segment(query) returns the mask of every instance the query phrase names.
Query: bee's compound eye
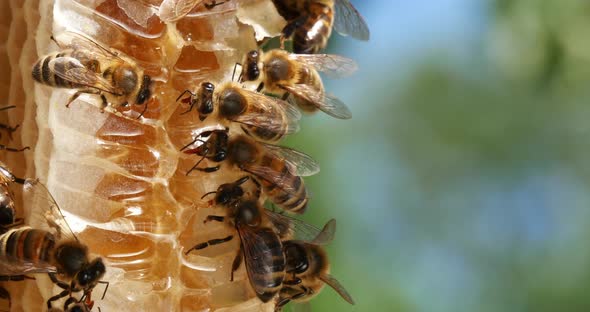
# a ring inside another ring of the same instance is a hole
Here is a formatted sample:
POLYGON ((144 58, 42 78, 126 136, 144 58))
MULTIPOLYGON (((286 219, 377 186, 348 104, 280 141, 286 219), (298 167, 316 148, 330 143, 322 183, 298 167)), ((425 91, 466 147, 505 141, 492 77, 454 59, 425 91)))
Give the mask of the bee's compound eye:
POLYGON ((214 91, 214 85, 212 83, 208 82, 204 82, 202 85, 203 89, 207 91, 209 93, 213 93, 214 91))
POLYGON ((249 59, 255 61, 258 59, 259 55, 258 51, 254 50, 253 50, 249 52, 247 56, 248 58, 249 59))
POLYGON ((284 243, 283 247, 287 264, 287 272, 292 272, 298 274, 306 272, 309 266, 307 258, 307 254, 304 247, 299 244, 289 241, 284 243))

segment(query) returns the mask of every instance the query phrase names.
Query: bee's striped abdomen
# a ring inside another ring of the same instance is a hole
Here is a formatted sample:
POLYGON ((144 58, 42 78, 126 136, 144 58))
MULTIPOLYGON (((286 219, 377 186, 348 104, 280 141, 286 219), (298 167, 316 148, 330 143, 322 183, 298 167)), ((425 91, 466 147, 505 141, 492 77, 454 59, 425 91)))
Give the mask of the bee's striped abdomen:
POLYGON ((266 194, 274 204, 287 211, 300 214, 304 212, 307 206, 308 199, 307 196, 307 192, 302 178, 291 173, 283 161, 274 157, 271 157, 264 155, 261 161, 261 165, 272 169, 280 173, 279 178, 275 181, 271 182, 261 179, 260 182, 266 194), (286 191, 281 185, 289 186, 289 189, 296 191, 286 191))
POLYGON ((333 21, 334 17, 332 8, 323 4, 317 3, 311 3, 309 9, 310 13, 304 25, 296 29, 293 38, 293 52, 299 54, 314 54, 325 48, 331 34, 333 21))
POLYGON ((285 258, 280 240, 276 233, 271 228, 263 228, 255 230, 256 242, 257 246, 263 246, 264 251, 256 254, 261 257, 255 261, 265 264, 248 268, 250 282, 257 290, 257 296, 264 302, 268 302, 280 289, 285 276, 285 267, 286 263, 285 258), (259 292, 260 289, 264 289, 264 292, 259 292))
POLYGON ((68 68, 67 62, 57 62, 51 63, 51 61, 57 58, 64 57, 69 54, 66 52, 53 53, 55 54, 48 55, 38 60, 33 67, 32 74, 34 80, 40 83, 50 86, 54 87, 67 88, 76 88, 80 87, 80 85, 62 78, 55 72, 66 72, 68 68))
POLYGON ((11 230, 0 236, 0 255, 5 256, 12 259, 26 261, 34 263, 44 262, 47 263, 50 261, 50 257, 55 245, 55 239, 51 233, 41 230, 33 229, 26 227, 11 230))

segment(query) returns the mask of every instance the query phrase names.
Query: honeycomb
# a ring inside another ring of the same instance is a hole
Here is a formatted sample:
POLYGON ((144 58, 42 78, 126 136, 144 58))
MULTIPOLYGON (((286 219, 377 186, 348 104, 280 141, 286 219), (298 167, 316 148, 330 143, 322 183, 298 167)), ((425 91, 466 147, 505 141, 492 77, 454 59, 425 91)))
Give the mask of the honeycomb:
MULTIPOLYGON (((273 311, 273 303, 261 304, 249 286, 243 265, 236 273, 234 282, 229 281, 231 263, 238 247, 238 240, 200 254, 185 256, 183 252, 198 242, 230 233, 223 225, 203 224, 202 219, 216 210, 200 199, 203 194, 237 177, 239 173, 226 168, 214 173, 185 174, 196 160, 178 150, 201 132, 220 125, 213 117, 201 123, 196 114, 181 114, 187 106, 176 102, 176 97, 186 89, 193 90, 203 80, 228 81, 236 62, 263 37, 277 35, 285 22, 276 12, 270 1, 229 1, 210 10, 198 5, 179 21, 164 22, 157 16, 162 0, 4 0, 0 5, 0 100, 18 107, 1 114, 0 122, 21 126, 12 141, 2 136, 3 143, 13 146, 30 146, 31 150, 20 153, 4 153, 0 156, 18 177, 37 177, 46 184, 62 208, 73 230, 95 255, 103 257, 109 267, 103 279, 110 284, 104 300, 100 300, 104 285, 96 286, 93 298, 102 311, 273 311), (68 109, 65 105, 73 90, 51 88, 34 83, 30 75, 31 67, 39 57, 57 49, 49 37, 65 30, 80 32, 133 58, 156 82, 145 115, 140 117, 142 108, 133 106, 102 112, 97 97, 82 94, 68 109)), ((44 276, 37 276, 35 281, 4 283, 12 297, 12 311, 39 311, 44 309, 46 299, 60 291, 44 276)))

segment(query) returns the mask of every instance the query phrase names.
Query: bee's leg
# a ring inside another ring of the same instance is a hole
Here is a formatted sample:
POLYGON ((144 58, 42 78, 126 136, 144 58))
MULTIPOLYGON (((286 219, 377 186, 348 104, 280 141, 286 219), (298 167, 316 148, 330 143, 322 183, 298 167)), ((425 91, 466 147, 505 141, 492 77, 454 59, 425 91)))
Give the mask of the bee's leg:
POLYGON ((224 222, 225 217, 223 216, 208 215, 204 221, 202 222, 206 223, 211 221, 224 222))
POLYGON ((289 92, 285 92, 281 98, 283 101, 287 101, 289 97, 290 93, 289 92))
POLYGON ((11 298, 10 294, 5 288, 0 286, 0 298, 5 299, 8 301, 9 309, 10 311, 11 305, 11 298))
POLYGON ((59 280, 55 275, 55 273, 48 273, 49 276, 52 282, 61 288, 68 291, 70 290, 70 285, 64 282, 59 280))
MULTIPOLYGON (((90 89, 83 89, 79 90, 71 96, 66 105, 69 109, 70 104, 76 100, 80 95, 85 93, 88 94, 100 94, 102 95, 100 91, 95 89, 90 89)), ((103 100, 106 101, 106 98, 103 100)))
POLYGON ((0 144, 0 150, 4 150, 12 152, 22 152, 22 151, 30 149, 31 148, 27 146, 20 149, 18 149, 10 147, 0 144))
POLYGON ((52 308, 52 302, 60 299, 70 294, 70 290, 69 289, 65 289, 59 294, 52 297, 48 299, 47 304, 48 309, 51 310, 52 308))
MULTIPOLYGON (((195 139, 181 148, 180 151, 184 151, 186 149, 190 146, 196 143, 196 142, 200 142, 204 144, 206 144, 206 141, 199 139, 195 139)), ((206 148, 205 153, 205 155, 208 151, 206 148)), ((186 153, 190 153, 189 154, 191 153, 187 151, 186 153)))
MULTIPOLYGON (((239 66, 242 67, 242 64, 237 62, 234 65, 233 71, 232 74, 232 78, 231 80, 232 82, 235 81, 234 79, 237 67, 239 66)), ((238 82, 242 82, 241 79, 242 75, 241 72, 238 78, 238 82)), ((241 71, 243 71, 242 69, 241 71)))
POLYGON ((68 307, 72 304, 78 303, 77 302, 77 300, 73 297, 71 297, 67 299, 64 303, 64 311, 68 311, 68 307))
POLYGON ((187 89, 186 89, 177 97, 176 102, 177 102, 187 93, 189 93, 191 98, 195 97, 196 95, 196 94, 187 89))
POLYGON ((234 259, 232 264, 232 268, 230 277, 230 281, 233 282, 234 278, 234 273, 240 266, 243 258, 242 249, 240 248, 234 259))
POLYGON ((198 166, 200 163, 205 157, 201 158, 186 174, 188 176, 192 171, 196 170, 208 173, 214 172, 219 170, 220 169, 220 165, 214 166, 215 167, 198 168, 198 166))
MULTIPOLYGON (((187 89, 186 89, 177 97, 176 102, 177 102, 187 93, 189 93, 189 97, 188 101, 190 104, 189 109, 186 111, 181 113, 180 115, 183 115, 188 113, 192 111, 197 102, 196 98, 196 94, 187 89)), ((181 102, 186 103, 185 99, 181 102)))
POLYGON ((295 294, 289 297, 281 299, 277 304, 275 310, 276 311, 280 311, 284 305, 288 303, 293 300, 296 300, 303 297, 313 293, 313 291, 307 287, 301 286, 301 292, 295 294))
POLYGON ((185 255, 187 255, 193 250, 198 250, 203 249, 209 246, 215 245, 227 242, 233 239, 233 235, 229 235, 229 236, 219 239, 213 239, 196 245, 191 248, 187 251, 186 250, 185 255))
MULTIPOLYGON (((0 123, 0 129, 2 130, 6 130, 7 133, 9 138, 9 141, 11 141, 13 140, 12 133, 16 131, 20 126, 21 125, 16 125, 15 127, 11 127, 8 125, 0 123)), ((1 134, 0 136, 1 138, 1 134)))
POLYGON ((261 194, 262 190, 261 184, 257 181, 258 180, 254 178, 250 179, 252 180, 256 187, 255 195, 257 199, 258 198, 259 198, 261 194))
POLYGON ((148 105, 147 103, 143 104, 146 106, 144 108, 138 117, 135 119, 140 119, 145 113, 147 111, 148 105))
POLYGON ((104 94, 100 93, 101 101, 101 112, 102 114, 108 105, 108 102, 104 94))
POLYGON ((282 311, 282 309, 285 305, 291 301, 291 297, 281 299, 279 302, 278 301, 275 307, 275 312, 282 311))
POLYGON ((86 90, 80 90, 73 94, 68 101, 68 103, 66 105, 67 108, 69 108, 70 104, 76 100, 81 94, 86 93, 86 90))
POLYGON ((187 171, 186 175, 188 176, 192 171, 201 169, 202 168, 198 168, 199 164, 205 159, 205 156, 204 156, 188 171, 187 171))
POLYGON ((98 283, 105 284, 106 284, 105 289, 101 298, 101 300, 103 300, 105 296, 107 291, 110 284, 108 281, 98 281, 98 283))
POLYGON ((34 280, 35 278, 24 275, 15 275, 13 276, 0 276, 0 281, 22 281, 26 279, 32 279, 34 280))
POLYGON ((64 49, 63 48, 59 42, 55 39, 53 35, 51 35, 50 37, 50 41, 51 39, 60 49, 64 49))
POLYGON ((229 0, 224 1, 220 2, 217 2, 217 0, 213 0, 209 3, 205 3, 204 5, 206 9, 210 10, 214 8, 214 7, 225 3, 229 1, 229 0))

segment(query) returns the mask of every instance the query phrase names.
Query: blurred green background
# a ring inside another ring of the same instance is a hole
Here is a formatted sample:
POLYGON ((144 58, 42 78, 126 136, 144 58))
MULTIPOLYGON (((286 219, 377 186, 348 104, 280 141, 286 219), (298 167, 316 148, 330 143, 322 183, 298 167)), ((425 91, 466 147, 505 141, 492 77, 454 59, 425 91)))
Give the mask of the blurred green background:
POLYGON ((590 39, 590 1, 575 0, 502 0, 492 1, 456 0, 384 0, 352 1, 369 23, 372 39, 366 43, 333 34, 329 51, 354 58, 361 68, 353 78, 326 81, 327 88, 350 106, 354 116, 351 121, 340 121, 321 114, 303 120, 302 131, 286 143, 317 158, 323 172, 306 180, 313 195, 307 219, 318 226, 333 216, 339 221, 336 239, 329 247, 333 274, 349 291, 358 303, 351 307, 327 287, 312 303, 313 311, 455 311, 590 311, 590 39))

